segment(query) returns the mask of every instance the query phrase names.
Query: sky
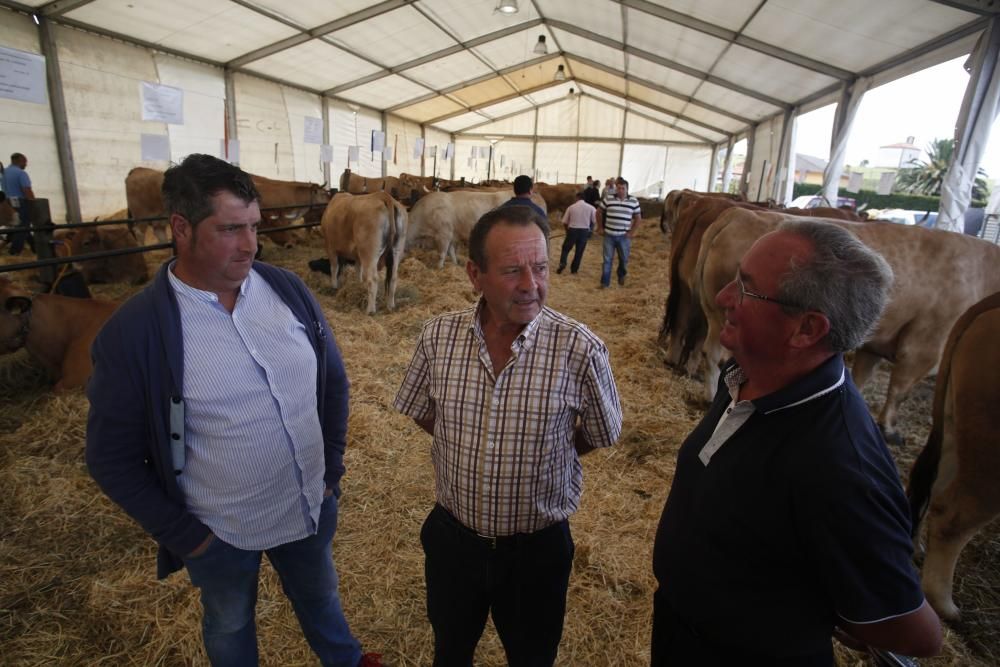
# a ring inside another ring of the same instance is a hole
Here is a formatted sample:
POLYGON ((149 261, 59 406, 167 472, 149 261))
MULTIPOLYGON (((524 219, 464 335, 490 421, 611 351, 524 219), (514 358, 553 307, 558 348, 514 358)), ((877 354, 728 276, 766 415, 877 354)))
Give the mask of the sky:
MULTIPOLYGON (((923 149, 934 139, 953 138, 955 124, 969 78, 963 67, 966 55, 868 91, 863 99, 853 126, 846 154, 846 163, 855 167, 865 158, 875 165, 879 146, 905 142, 908 136, 915 137, 914 144, 923 149)), ((826 159, 829 155, 830 136, 835 106, 831 105, 798 117, 796 128, 796 152, 826 159)), ((1000 181, 1000 118, 993 126, 989 142, 981 166, 992 181, 1000 181)))

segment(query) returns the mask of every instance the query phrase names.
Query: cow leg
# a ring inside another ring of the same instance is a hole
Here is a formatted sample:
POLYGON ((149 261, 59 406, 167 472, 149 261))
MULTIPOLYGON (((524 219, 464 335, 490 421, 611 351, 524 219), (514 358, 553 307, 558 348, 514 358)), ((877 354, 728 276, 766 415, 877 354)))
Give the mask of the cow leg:
POLYGON ((719 337, 721 330, 720 322, 718 317, 708 316, 708 330, 701 349, 705 368, 704 373, 704 396, 707 401, 711 402, 714 397, 720 376, 720 364, 723 354, 723 349, 719 341, 719 337))
POLYGON ((449 244, 448 250, 451 258, 454 264, 456 265, 460 264, 457 258, 456 248, 456 244, 453 239, 449 244))
POLYGON ((358 273, 360 278, 363 283, 367 284, 368 292, 367 314, 372 315, 376 314, 376 305, 378 289, 378 275, 377 258, 372 266, 366 266, 360 262, 358 264, 358 273))
POLYGON ((391 265, 387 263, 386 269, 387 273, 391 268, 391 274, 386 286, 386 307, 388 311, 392 311, 396 309, 395 300, 395 295, 398 279, 398 270, 401 259, 402 250, 400 247, 393 255, 391 265))
POLYGON ((687 286, 679 284, 675 286, 671 285, 671 290, 677 289, 677 306, 674 319, 671 324, 672 331, 668 335, 666 355, 666 364, 678 372, 682 372, 684 340, 684 333, 686 333, 687 324, 690 314, 691 293, 687 286))
POLYGON ((334 291, 339 290, 340 275, 345 262, 338 256, 335 263, 331 263, 331 286, 334 291))
POLYGON ((852 368, 852 377, 857 387, 862 388, 868 381, 871 377, 881 357, 872 352, 862 348, 857 348, 854 353, 854 360, 852 368))
POLYGON ((923 343, 933 339, 929 333, 914 331, 912 336, 898 342, 896 361, 893 366, 885 401, 879 417, 878 422, 887 441, 898 443, 902 441, 895 424, 898 407, 914 384, 931 372, 940 360, 943 343, 930 349, 917 349, 919 345, 913 345, 907 341, 917 340, 923 343))

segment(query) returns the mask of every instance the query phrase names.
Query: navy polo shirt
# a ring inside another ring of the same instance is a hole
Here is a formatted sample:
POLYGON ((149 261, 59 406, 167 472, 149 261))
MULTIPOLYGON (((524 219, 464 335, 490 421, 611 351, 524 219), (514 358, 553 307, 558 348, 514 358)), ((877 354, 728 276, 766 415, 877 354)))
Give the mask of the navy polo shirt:
POLYGON ((700 635, 713 643, 760 655, 788 657, 831 651, 831 632, 839 617, 855 623, 874 622, 915 611, 924 600, 912 561, 908 507, 894 463, 867 407, 837 354, 807 376, 770 395, 733 405, 725 380, 742 371, 733 363, 726 367, 711 408, 679 450, 674 480, 656 535, 653 563, 661 594, 672 609, 700 635), (730 408, 751 413, 737 428, 724 422, 718 429, 721 438, 733 431, 717 449, 707 448, 720 419, 730 408))
POLYGON ((534 202, 529 199, 515 196, 504 203, 498 208, 514 206, 526 206, 531 208, 540 215, 543 219, 547 219, 547 214, 543 209, 534 202))

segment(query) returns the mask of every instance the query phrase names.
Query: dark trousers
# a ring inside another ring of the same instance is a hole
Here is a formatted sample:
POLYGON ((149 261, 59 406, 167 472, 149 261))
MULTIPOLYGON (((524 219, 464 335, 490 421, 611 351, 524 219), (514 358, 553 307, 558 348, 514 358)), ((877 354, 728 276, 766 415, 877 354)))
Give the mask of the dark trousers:
POLYGON ((566 233, 562 247, 559 265, 560 268, 565 267, 570 249, 575 248, 574 254, 571 266, 571 273, 576 273, 579 269, 586 245, 591 236, 591 231, 588 229, 574 228, 567 228, 566 233))
POLYGON ((722 645, 706 637, 674 611, 658 589, 654 595, 651 647, 651 667, 681 667, 689 665, 729 667, 736 665, 763 665, 783 667, 833 667, 832 644, 825 649, 814 654, 799 656, 773 656, 742 650, 737 646, 722 645))
POLYGON ((520 534, 494 540, 481 537, 463 525, 441 506, 437 504, 425 521, 421 531, 421 541, 424 549, 428 615, 435 637, 434 667, 471 667, 476 647, 490 613, 510 666, 550 666, 554 663, 562 633, 567 591, 574 550, 568 522, 564 521, 530 534, 520 534))
POLYGON ((17 209, 18 214, 16 226, 26 230, 10 233, 8 238, 10 245, 9 251, 11 255, 19 255, 23 249, 24 245, 28 243, 30 248, 34 249, 33 239, 27 230, 30 226, 21 209, 17 209))

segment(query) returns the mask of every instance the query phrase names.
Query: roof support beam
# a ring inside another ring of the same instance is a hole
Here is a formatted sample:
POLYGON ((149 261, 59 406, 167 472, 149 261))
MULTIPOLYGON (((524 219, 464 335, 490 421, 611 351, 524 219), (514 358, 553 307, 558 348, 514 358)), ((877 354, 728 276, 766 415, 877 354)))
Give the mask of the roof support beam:
POLYGON ((989 0, 930 0, 933 2, 965 11, 975 13, 986 16, 1000 14, 1000 6, 989 0))
POLYGON ((547 89, 556 86, 562 85, 564 82, 551 81, 544 84, 520 91, 476 105, 472 105, 464 109, 447 114, 425 121, 426 124, 433 125, 464 114, 477 111, 490 106, 547 89))
POLYGON ((733 31, 644 0, 616 0, 625 6, 731 43, 733 43, 812 71, 842 80, 849 79, 853 74, 848 71, 757 40, 733 31))
MULTIPOLYGON (((292 36, 243 55, 230 61, 227 65, 234 68, 238 68, 256 60, 266 57, 316 38, 392 11, 415 1, 413 0, 386 0, 372 6, 309 30, 304 30, 301 34, 292 36)), ((293 25, 285 21, 281 21, 286 25, 293 25)))
MULTIPOLYGON (((622 142, 621 138, 570 136, 543 136, 528 134, 504 134, 504 140, 534 140, 538 142, 571 142, 606 143, 618 145, 622 142)), ((672 146, 695 146, 700 147, 706 145, 701 142, 694 142, 651 140, 626 140, 627 144, 636 144, 672 146)), ((455 134, 459 138, 472 139, 485 139, 497 135, 475 133, 459 132, 455 134)))
POLYGON ((61 15, 85 5, 90 4, 94 0, 58 0, 45 4, 36 11, 46 18, 53 19, 61 15))
POLYGON ((621 43, 577 26, 560 21, 550 20, 546 22, 552 26, 605 45, 628 54, 634 55, 662 66, 679 71, 688 75, 729 89, 747 96, 783 109, 792 106, 787 103, 700 70, 693 68, 641 49, 621 43))

